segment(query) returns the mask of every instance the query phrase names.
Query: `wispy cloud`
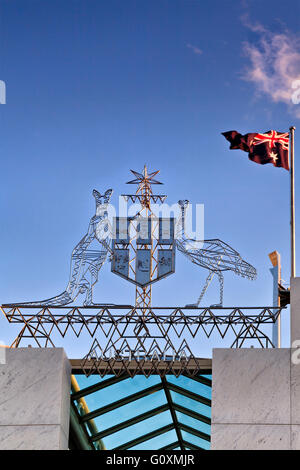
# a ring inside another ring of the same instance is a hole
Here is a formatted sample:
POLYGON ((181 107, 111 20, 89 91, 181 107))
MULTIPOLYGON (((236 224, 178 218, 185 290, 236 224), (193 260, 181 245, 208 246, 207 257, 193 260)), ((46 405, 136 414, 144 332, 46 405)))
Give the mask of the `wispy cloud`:
POLYGON ((255 43, 246 42, 243 47, 245 55, 249 58, 249 64, 242 76, 244 80, 254 83, 256 86, 257 92, 262 93, 270 97, 272 101, 278 103, 282 102, 287 104, 294 115, 300 118, 300 105, 293 104, 292 98, 295 86, 295 81, 300 79, 300 36, 297 36, 286 30, 282 32, 272 32, 268 30, 260 24, 251 22, 247 14, 242 17, 243 24, 252 31, 258 34, 258 41, 255 43))
POLYGON ((241 17, 241 20, 244 26, 245 26, 249 29, 254 32, 266 33, 267 31, 264 26, 257 22, 251 21, 248 13, 244 13, 241 17))
POLYGON ((192 51, 196 54, 200 55, 204 52, 201 49, 193 45, 189 44, 187 44, 187 47, 191 49, 192 49, 192 51))

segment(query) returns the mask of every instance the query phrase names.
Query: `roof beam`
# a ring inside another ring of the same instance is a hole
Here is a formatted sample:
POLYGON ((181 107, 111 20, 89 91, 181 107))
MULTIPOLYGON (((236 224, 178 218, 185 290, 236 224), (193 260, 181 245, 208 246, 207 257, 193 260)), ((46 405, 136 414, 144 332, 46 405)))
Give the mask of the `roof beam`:
MULTIPOLYGON (((203 377, 203 376, 199 374, 200 375, 191 376, 186 373, 183 373, 182 375, 192 380, 194 380, 208 386, 208 387, 212 387, 212 380, 207 378, 208 377, 203 377)), ((205 375, 209 375, 209 371, 208 373, 207 371, 205 375)))
POLYGON ((189 409, 181 405, 180 405, 173 403, 173 406, 176 411, 183 413, 191 417, 209 425, 211 425, 211 419, 199 413, 198 413, 191 409, 189 409))
POLYGON ((129 374, 125 373, 118 377, 113 377, 97 383, 88 387, 84 388, 77 392, 72 394, 71 397, 73 401, 74 401, 85 396, 96 392, 102 389, 129 378, 129 374))
POLYGON ((211 400, 210 400, 195 393, 178 386, 172 383, 168 382, 168 388, 173 391, 180 394, 199 402, 208 406, 211 407, 211 400))
POLYGON ((97 409, 85 415, 81 416, 80 420, 82 423, 101 415, 113 410, 117 408, 144 397, 160 390, 163 388, 161 383, 157 384, 134 394, 128 396, 103 407, 97 409))
POLYGON ((178 447, 179 447, 179 443, 177 442, 178 441, 174 442, 158 449, 159 450, 172 450, 178 447))
POLYGON ((181 430, 187 432, 196 436, 209 442, 210 442, 210 436, 207 434, 193 428, 184 424, 180 423, 179 422, 179 426, 181 430))
POLYGON ((167 425, 156 430, 146 434, 140 437, 114 448, 113 450, 126 450, 139 444, 165 433, 174 429, 174 423, 167 425))
POLYGON ((176 413, 173 407, 173 404, 170 392, 168 388, 169 383, 168 383, 164 377, 161 378, 161 379, 164 391, 166 396, 170 411, 171 415, 174 425, 179 445, 181 450, 184 450, 184 446, 182 437, 180 429, 178 425, 178 421, 177 418, 176 413))
POLYGON ((189 442, 184 440, 184 443, 185 447, 188 447, 192 450, 200 450, 204 451, 205 449, 202 448, 197 446, 194 444, 189 443, 189 442))
POLYGON ((98 440, 105 437, 109 435, 117 432, 127 427, 138 423, 144 420, 168 410, 169 408, 168 404, 166 404, 136 416, 128 420, 122 422, 105 430, 98 433, 89 438, 92 441, 98 440))
POLYGON ((91 450, 95 447, 89 441, 88 434, 85 428, 82 427, 79 423, 78 417, 72 405, 70 408, 70 437, 74 440, 76 444, 76 448, 79 450, 91 450))

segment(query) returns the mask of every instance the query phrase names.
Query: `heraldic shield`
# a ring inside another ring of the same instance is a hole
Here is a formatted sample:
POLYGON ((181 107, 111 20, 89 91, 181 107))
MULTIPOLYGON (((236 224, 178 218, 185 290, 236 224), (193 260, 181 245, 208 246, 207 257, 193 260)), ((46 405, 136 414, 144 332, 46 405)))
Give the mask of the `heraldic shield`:
POLYGON ((175 218, 149 217, 134 216, 136 217, 118 217, 114 218, 113 231, 113 249, 111 271, 116 274, 141 287, 144 287, 157 281, 175 272, 175 255, 174 232, 175 218))

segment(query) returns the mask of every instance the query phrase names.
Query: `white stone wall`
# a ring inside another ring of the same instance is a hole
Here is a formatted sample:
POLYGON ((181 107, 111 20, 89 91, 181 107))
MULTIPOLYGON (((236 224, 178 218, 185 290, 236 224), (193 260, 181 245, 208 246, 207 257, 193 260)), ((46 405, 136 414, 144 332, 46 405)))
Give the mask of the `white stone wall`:
POLYGON ((211 450, 226 449, 300 449, 300 364, 292 364, 291 355, 295 350, 287 349, 214 349, 212 364, 212 425, 211 450))
POLYGON ((0 450, 49 450, 68 449, 71 367, 63 349, 17 348, 19 349, 6 349, 6 364, 0 363, 0 450))
POLYGON ((300 341, 300 276, 295 278, 291 278, 290 287, 290 325, 291 347, 293 347, 293 341, 300 341))

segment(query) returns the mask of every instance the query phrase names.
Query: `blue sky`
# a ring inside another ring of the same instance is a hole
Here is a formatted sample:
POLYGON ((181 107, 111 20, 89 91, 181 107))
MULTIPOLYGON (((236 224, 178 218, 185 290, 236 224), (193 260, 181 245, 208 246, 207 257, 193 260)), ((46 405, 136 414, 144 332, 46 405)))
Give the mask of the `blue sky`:
MULTIPOLYGON (((299 126, 299 105, 293 105, 289 99, 292 79, 300 78, 299 17, 299 1, 287 1, 283 9, 280 0, 257 1, 138 0, 82 1, 0 0, 0 79, 6 81, 7 103, 0 106, 1 140, 1 267, 0 302, 4 303, 44 299, 60 293, 68 281, 70 252, 85 232, 94 210, 93 190, 114 189, 113 203, 119 194, 133 190, 124 183, 130 179, 129 168, 140 171, 146 162, 150 170, 160 169, 161 191, 167 195, 170 204, 182 198, 205 205, 205 238, 222 238, 258 269, 258 280, 251 282, 229 273, 225 274, 224 305, 270 305, 272 301, 272 283, 268 253, 276 249, 281 253, 284 279, 288 281, 290 273, 289 222, 289 174, 286 170, 251 163, 243 151, 231 151, 221 132, 234 129, 244 133, 273 129, 286 132, 291 125, 299 126)), ((196 301, 208 272, 192 265, 178 253, 176 273, 153 287, 153 305, 183 305, 196 301)), ((130 303, 134 302, 134 286, 110 273, 110 266, 106 263, 95 291, 95 302, 130 303)), ((0 321, 0 339, 10 343, 19 331, 2 317, 0 321)), ((79 344, 71 337, 63 343, 70 355, 79 356, 87 350, 85 340, 79 344)), ((300 203, 297 134, 296 129, 296 214, 300 203)), ((213 285, 207 296, 207 304, 216 302, 217 291, 213 285)), ((288 344, 288 313, 283 321, 284 345, 288 344)), ((300 220, 296 218, 296 241, 299 246, 300 220)), ((229 345, 216 339, 214 345, 229 345)), ((200 351, 209 355, 207 347, 200 351)))

